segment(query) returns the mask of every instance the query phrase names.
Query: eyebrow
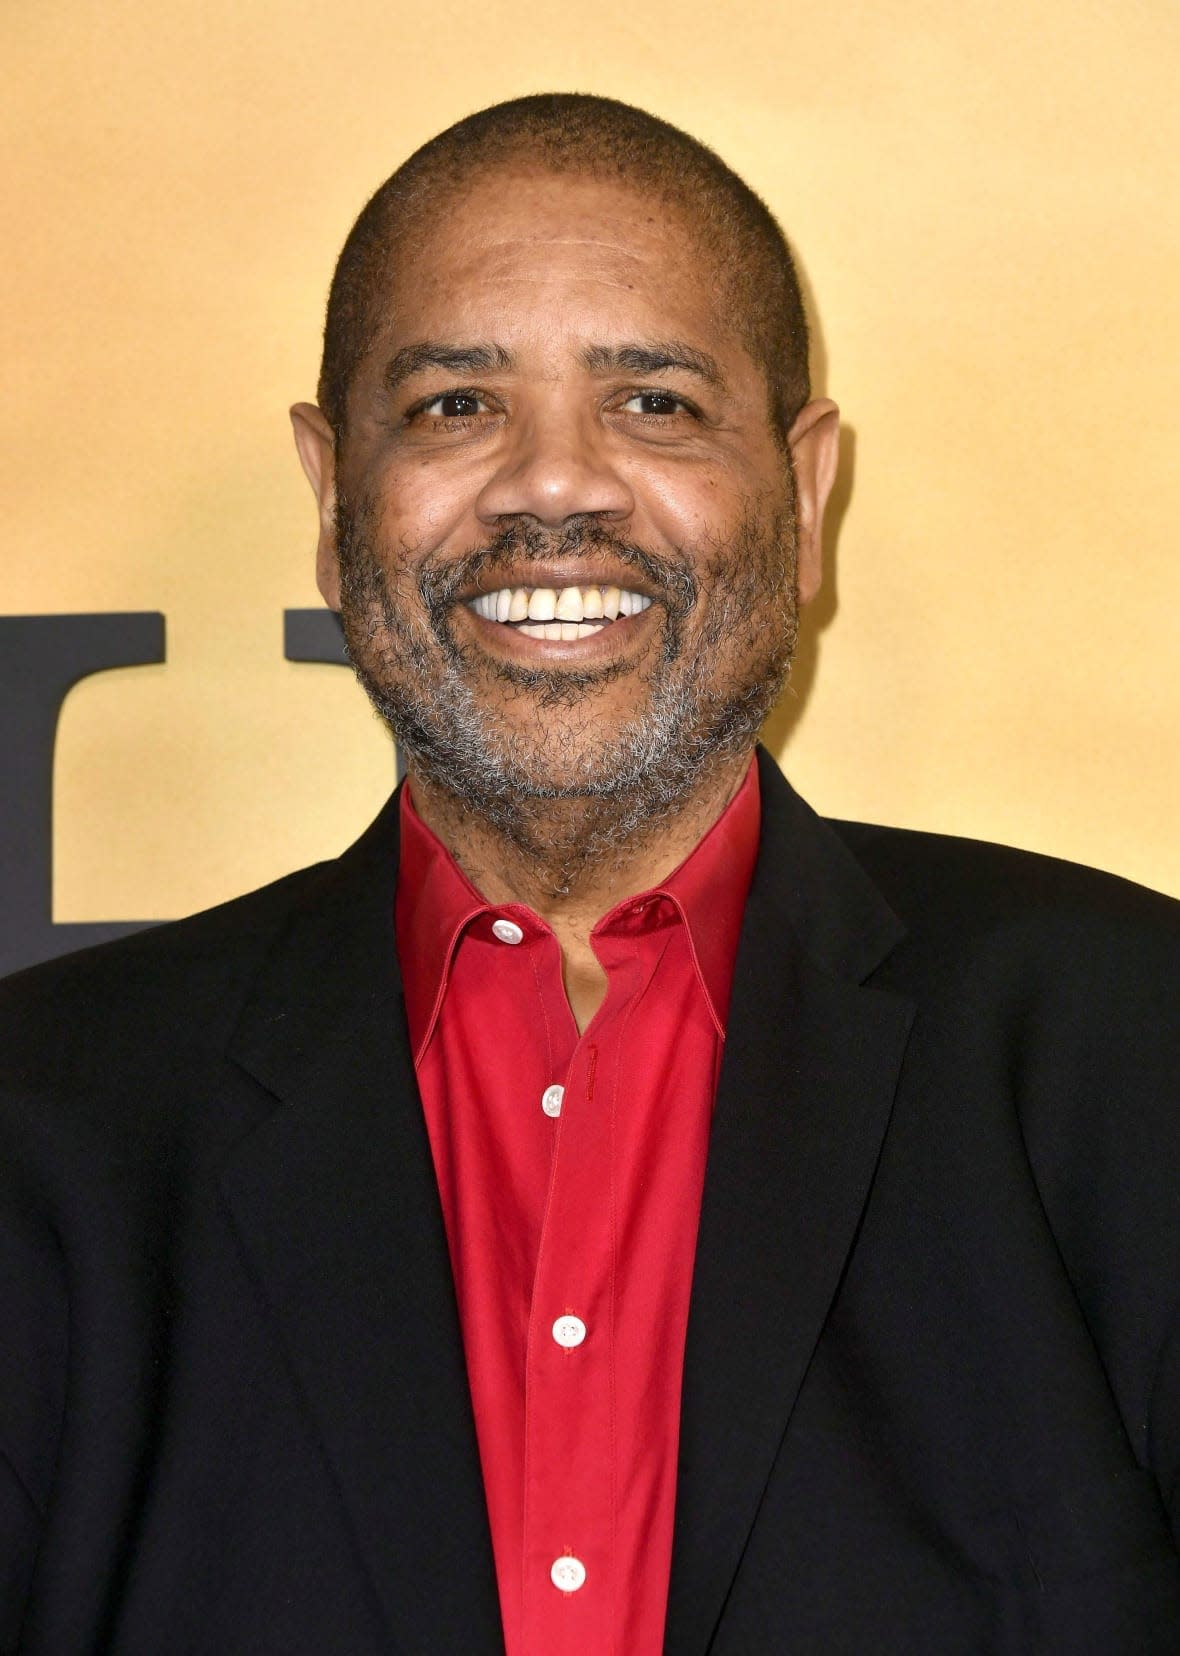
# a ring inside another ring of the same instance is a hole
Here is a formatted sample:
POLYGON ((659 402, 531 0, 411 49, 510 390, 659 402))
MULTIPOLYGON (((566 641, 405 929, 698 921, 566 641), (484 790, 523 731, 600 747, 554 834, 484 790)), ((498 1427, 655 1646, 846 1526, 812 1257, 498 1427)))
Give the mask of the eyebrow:
MULTIPOLYGON (((580 359, 589 372, 600 374, 615 372, 650 374, 668 371, 684 371, 696 376, 721 392, 726 388, 725 378, 715 357, 680 340, 627 342, 615 345, 591 345, 584 350, 580 359)), ((386 390, 392 392, 416 374, 434 368, 464 376, 513 370, 516 360, 505 347, 493 343, 451 344, 427 339, 397 350, 386 366, 383 377, 386 390)))
POLYGON ((462 376, 512 369, 513 361, 511 354, 501 346, 489 344, 448 345, 442 342, 426 340, 407 346, 395 352, 385 369, 383 378, 386 389, 393 392, 414 375, 432 368, 439 368, 462 376))
POLYGON ((590 347, 583 353, 582 360, 587 369, 596 373, 625 372, 645 374, 673 370, 691 373, 718 390, 725 390, 725 378, 716 359, 709 354, 684 342, 673 341, 640 341, 611 346, 599 345, 590 347))

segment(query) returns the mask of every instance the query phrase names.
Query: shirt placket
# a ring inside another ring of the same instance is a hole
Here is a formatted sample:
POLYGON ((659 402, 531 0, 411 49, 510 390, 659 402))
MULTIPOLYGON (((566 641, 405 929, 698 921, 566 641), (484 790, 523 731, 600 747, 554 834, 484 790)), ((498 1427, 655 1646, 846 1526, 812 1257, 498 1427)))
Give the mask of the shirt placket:
POLYGON ((596 1109, 599 1043, 583 1041, 578 1045, 565 1080, 549 1192, 531 1304, 526 1365, 525 1522, 522 1595, 525 1653, 586 1653, 595 1627, 603 1626, 611 1575, 611 1455, 603 1452, 611 1437, 612 1318, 610 1305, 611 1225, 606 1195, 610 1188, 610 1124, 596 1109))
POLYGON ((615 1206, 615 1107, 622 1040, 631 1009, 652 968, 631 940, 614 941, 610 950, 608 995, 588 1037, 578 1041, 566 1076, 556 1134, 549 1194, 532 1297, 526 1365, 525 1500, 522 1600, 522 1650, 529 1656, 585 1656, 614 1650, 616 1481, 615 1206))

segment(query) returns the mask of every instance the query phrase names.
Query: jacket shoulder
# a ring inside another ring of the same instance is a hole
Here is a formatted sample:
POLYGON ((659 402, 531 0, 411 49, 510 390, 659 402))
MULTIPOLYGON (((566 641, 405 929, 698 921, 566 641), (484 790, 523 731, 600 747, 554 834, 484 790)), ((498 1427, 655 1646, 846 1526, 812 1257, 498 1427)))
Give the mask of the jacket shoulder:
POLYGON ((84 949, 26 968, 0 981, 0 1085, 36 1091, 101 1063, 105 1067, 168 1044, 175 1054, 191 1046, 199 1031, 228 1030, 260 961, 290 913, 313 894, 333 864, 321 863, 288 875, 264 887, 188 917, 151 926, 119 940, 84 949))
POLYGON ((1070 933, 1078 928, 1151 933, 1180 945, 1180 901, 1121 877, 1061 859, 986 841, 828 818, 829 823, 912 933, 1006 929, 1070 933))

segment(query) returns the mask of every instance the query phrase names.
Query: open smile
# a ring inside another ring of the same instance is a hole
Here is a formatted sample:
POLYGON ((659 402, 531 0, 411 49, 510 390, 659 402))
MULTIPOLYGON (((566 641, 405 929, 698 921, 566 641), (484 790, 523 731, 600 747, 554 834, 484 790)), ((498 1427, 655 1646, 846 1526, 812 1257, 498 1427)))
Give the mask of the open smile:
POLYGON ((523 636, 549 641, 570 643, 596 635, 617 622, 640 614, 651 606, 651 596, 614 585, 570 585, 558 587, 508 586, 467 599, 466 607, 480 618, 506 627, 523 636))

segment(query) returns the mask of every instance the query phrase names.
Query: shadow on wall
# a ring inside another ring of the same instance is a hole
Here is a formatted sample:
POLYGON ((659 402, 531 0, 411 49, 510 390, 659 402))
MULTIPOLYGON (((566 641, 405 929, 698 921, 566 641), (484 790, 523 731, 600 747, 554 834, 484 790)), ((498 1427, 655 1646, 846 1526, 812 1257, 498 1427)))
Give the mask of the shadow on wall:
MULTIPOLYGON (((819 660, 821 635, 832 622, 838 609, 837 551, 841 528, 852 498, 855 477, 856 429, 842 423, 839 466, 825 519, 823 538, 823 584, 814 602, 802 613, 798 646, 787 687, 766 721, 762 735, 763 743, 777 756, 789 741, 803 713, 815 679, 819 660)), ((828 355, 824 334, 810 279, 796 251, 792 248, 811 330, 810 366, 813 398, 832 395, 828 382, 828 355)))
POLYGON ((823 585, 814 601, 801 615, 799 642, 787 687, 767 719, 762 735, 762 742, 777 756, 789 741, 804 709, 815 679, 819 660, 821 635, 834 619, 838 606, 837 553, 840 530, 852 496, 857 435, 852 427, 842 426, 839 468, 826 514, 823 538, 823 585))

